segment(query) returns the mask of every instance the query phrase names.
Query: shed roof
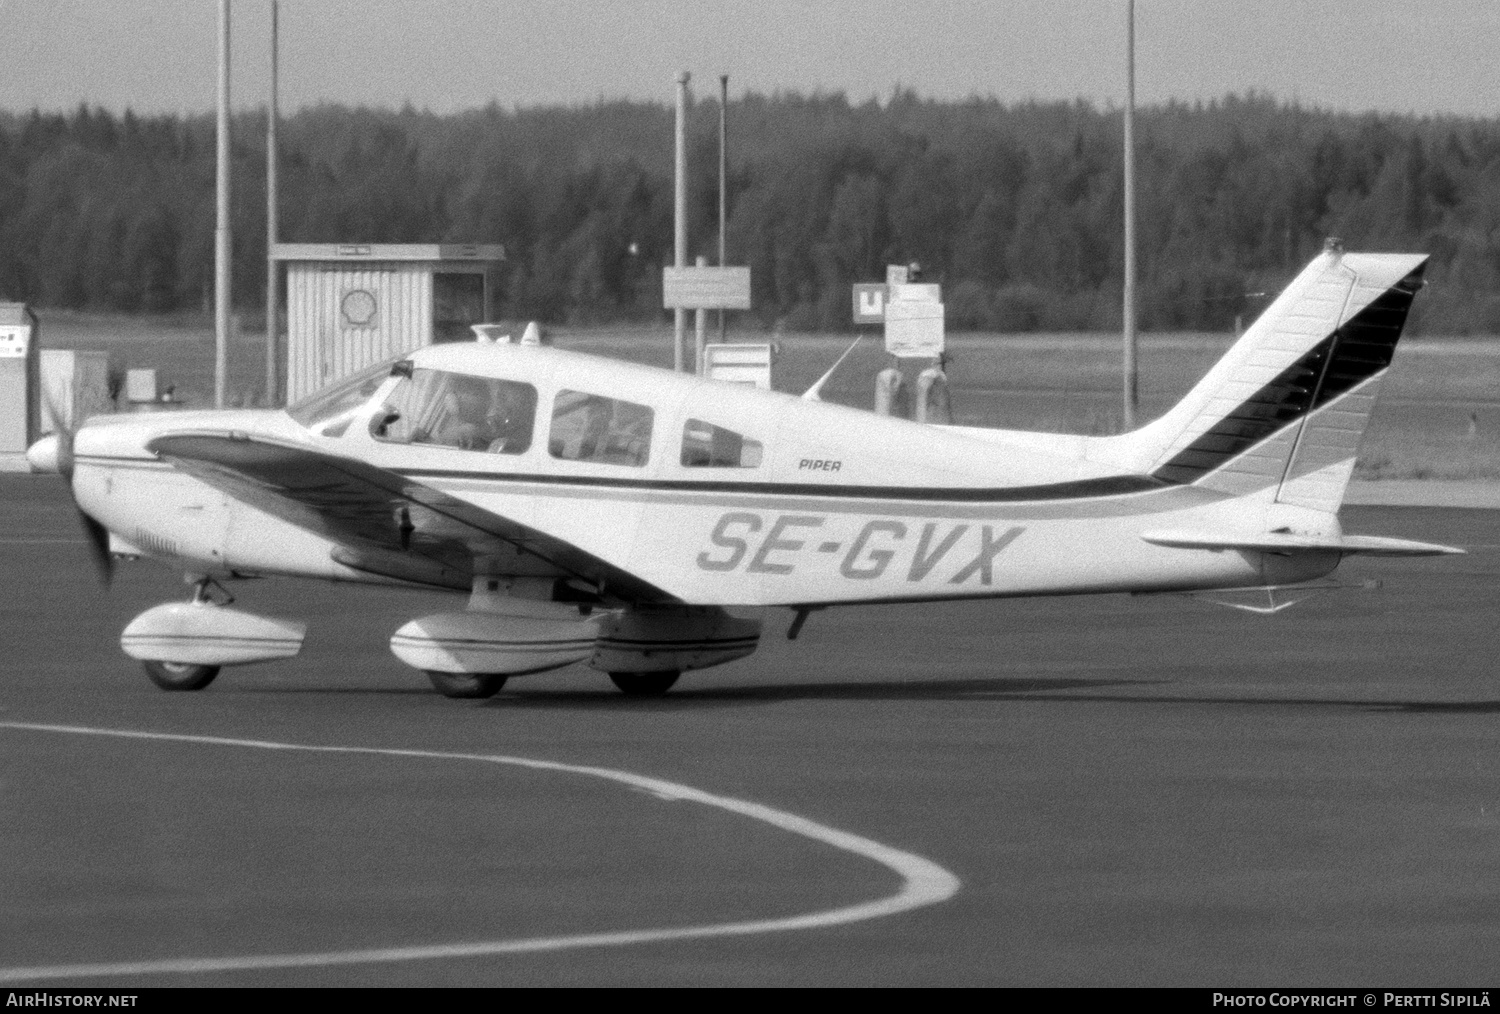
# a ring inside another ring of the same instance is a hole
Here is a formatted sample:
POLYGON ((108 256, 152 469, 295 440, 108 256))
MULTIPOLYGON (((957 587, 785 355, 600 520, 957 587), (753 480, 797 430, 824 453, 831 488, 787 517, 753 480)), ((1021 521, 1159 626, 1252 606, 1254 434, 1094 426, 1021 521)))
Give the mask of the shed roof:
POLYGON ((419 244, 279 243, 272 246, 272 258, 278 261, 352 262, 371 261, 387 262, 398 261, 428 262, 445 261, 492 262, 504 260, 504 246, 499 244, 419 244))

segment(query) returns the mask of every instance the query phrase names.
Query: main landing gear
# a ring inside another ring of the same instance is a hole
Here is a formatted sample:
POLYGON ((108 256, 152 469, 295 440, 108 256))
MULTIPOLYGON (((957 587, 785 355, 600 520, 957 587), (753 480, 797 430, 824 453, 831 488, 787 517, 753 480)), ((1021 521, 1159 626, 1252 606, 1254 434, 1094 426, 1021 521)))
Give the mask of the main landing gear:
MULTIPOLYGON (((445 697, 456 699, 483 699, 493 697, 505 686, 508 678, 507 674, 481 674, 453 673, 428 670, 425 673, 435 689, 445 697)), ((617 688, 627 696, 638 698, 651 698, 664 696, 680 677, 679 671, 659 671, 655 672, 610 672, 610 678, 617 688)), ((210 674, 203 684, 212 679, 210 674)))
POLYGON ((664 696, 679 678, 681 672, 672 670, 643 672, 610 672, 610 678, 617 688, 627 696, 637 698, 651 698, 664 696))
POLYGON ((445 697, 457 699, 482 699, 492 697, 500 691, 507 682, 508 674, 480 674, 443 672, 432 670, 423 670, 436 690, 445 697))

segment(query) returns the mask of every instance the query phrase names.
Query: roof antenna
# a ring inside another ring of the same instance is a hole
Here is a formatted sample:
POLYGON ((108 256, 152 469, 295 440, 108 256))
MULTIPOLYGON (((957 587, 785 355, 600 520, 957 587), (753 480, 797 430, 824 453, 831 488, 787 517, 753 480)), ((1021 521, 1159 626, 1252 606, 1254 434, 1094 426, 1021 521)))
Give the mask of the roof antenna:
POLYGON ((860 335, 855 341, 816 382, 801 396, 802 400, 813 401, 821 401, 820 393, 822 388, 842 363, 862 340, 864 336, 860 335))

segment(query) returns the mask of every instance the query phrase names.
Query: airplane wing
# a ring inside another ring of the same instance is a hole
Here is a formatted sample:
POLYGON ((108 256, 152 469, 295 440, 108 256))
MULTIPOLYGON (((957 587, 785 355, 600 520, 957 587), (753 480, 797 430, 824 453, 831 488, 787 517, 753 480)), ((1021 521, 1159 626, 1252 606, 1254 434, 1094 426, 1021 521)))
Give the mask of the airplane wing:
POLYGON ((338 543, 335 560, 356 569, 408 581, 467 589, 474 573, 559 573, 607 590, 610 595, 635 601, 675 601, 675 596, 563 540, 481 508, 398 473, 305 446, 235 433, 166 434, 147 443, 147 449, 189 474, 258 510, 338 543))
POLYGON ((1167 547, 1219 550, 1240 550, 1287 554, 1306 552, 1333 552, 1382 556, 1424 556, 1458 554, 1465 553, 1461 548, 1386 537, 1354 535, 1344 535, 1339 537, 1302 535, 1280 532, 1245 535, 1184 531, 1144 532, 1140 537, 1146 542, 1167 547))

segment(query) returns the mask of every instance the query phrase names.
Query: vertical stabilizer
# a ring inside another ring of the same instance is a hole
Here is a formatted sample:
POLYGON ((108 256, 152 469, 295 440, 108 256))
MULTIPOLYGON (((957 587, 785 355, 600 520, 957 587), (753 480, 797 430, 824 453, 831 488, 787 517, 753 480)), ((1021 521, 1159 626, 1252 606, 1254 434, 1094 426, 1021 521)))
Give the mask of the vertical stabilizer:
POLYGON ((1132 466, 1166 482, 1200 486, 1228 494, 1296 505, 1329 512, 1336 511, 1352 471, 1359 439, 1368 421, 1379 383, 1389 365, 1426 262, 1425 255, 1344 253, 1333 247, 1309 264, 1192 391, 1173 410, 1143 429, 1112 439, 1109 450, 1132 466))

